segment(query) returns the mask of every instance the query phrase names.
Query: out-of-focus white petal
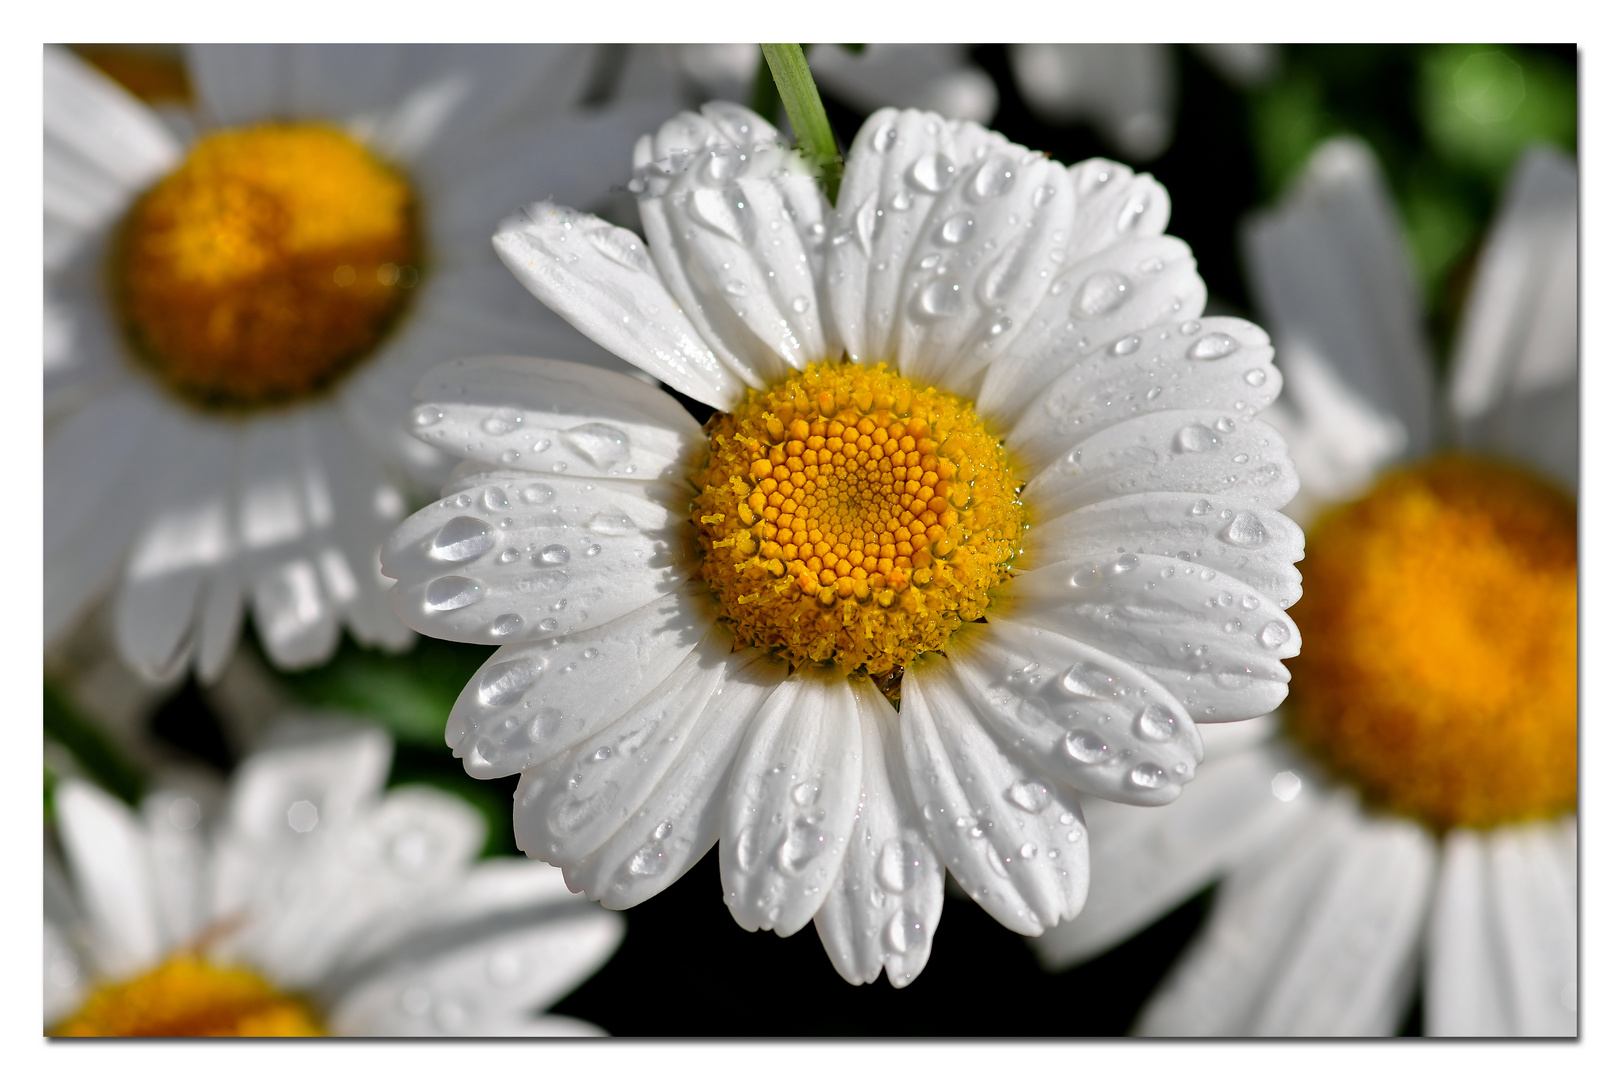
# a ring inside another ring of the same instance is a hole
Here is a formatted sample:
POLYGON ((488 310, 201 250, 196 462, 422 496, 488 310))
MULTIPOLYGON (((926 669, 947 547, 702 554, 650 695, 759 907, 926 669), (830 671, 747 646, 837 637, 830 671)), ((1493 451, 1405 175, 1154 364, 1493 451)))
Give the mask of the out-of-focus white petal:
POLYGON ((900 713, 901 737, 910 785, 920 808, 926 832, 948 870, 965 891, 1003 926, 1033 936, 1078 913, 1084 903, 1089 879, 1085 827, 1080 817, 1078 796, 1012 761, 967 705, 951 661, 929 654, 908 666, 900 713))
POLYGON ((858 54, 833 44, 819 44, 809 50, 807 58, 813 75, 824 90, 867 112, 890 106, 935 112, 945 117, 987 124, 996 112, 999 99, 993 79, 970 63, 967 46, 954 44, 867 43, 858 54))
POLYGON ((1508 184, 1503 206, 1487 240, 1462 321, 1449 390, 1449 406, 1463 445, 1518 459, 1564 482, 1572 493, 1578 481, 1577 408, 1577 178, 1574 162, 1547 149, 1529 150, 1508 184))
POLYGON ((1049 123, 1062 124, 1083 121, 1096 125, 1104 136, 1131 160, 1146 161, 1158 156, 1168 146, 1173 133, 1176 86, 1174 60, 1167 46, 1156 44, 1092 43, 1084 44, 1016 44, 1009 47, 1012 71, 1019 90, 1034 112, 1049 123))
POLYGON ((859 714, 849 678, 801 668, 763 704, 738 751, 727 786, 720 855, 721 875, 727 904, 738 924, 748 930, 769 929, 788 937, 808 923, 837 883, 860 797, 862 744, 859 714))
POLYGON ((721 409, 731 408, 742 397, 743 383, 720 362, 659 276, 640 239, 630 231, 548 202, 539 202, 500 223, 493 240, 497 254, 525 287, 589 338, 685 394, 721 409))
POLYGON ((926 964, 943 905, 944 879, 941 864, 926 836, 904 772, 904 762, 894 710, 868 679, 855 684, 862 737, 862 786, 853 831, 838 881, 815 916, 816 930, 835 968, 849 982, 857 985, 873 981, 886 967, 892 986, 908 986, 926 964))
POLYGON ((1191 45, 1192 49, 1229 82, 1237 87, 1247 89, 1265 84, 1275 76, 1281 64, 1280 47, 1274 44, 1262 43, 1201 43, 1191 45))
POLYGON ((147 839, 135 814, 113 797, 86 783, 70 778, 62 781, 55 794, 57 825, 68 864, 92 934, 96 965, 100 973, 115 978, 131 976, 156 963, 169 943, 165 939, 153 889, 147 839))
MULTIPOLYGON (((1354 138, 1331 139, 1316 151, 1280 207, 1256 214, 1243 224, 1241 235, 1252 290, 1278 350, 1278 365, 1289 380, 1294 352, 1304 351, 1329 365, 1337 379, 1378 414, 1392 417, 1405 430, 1404 450, 1410 455, 1426 454, 1433 445, 1434 387, 1421 325, 1420 301, 1393 203, 1371 149, 1354 138)), ((1350 446, 1336 456, 1357 459, 1370 451, 1350 446)), ((1358 435, 1357 428, 1345 427, 1346 436, 1358 435)))

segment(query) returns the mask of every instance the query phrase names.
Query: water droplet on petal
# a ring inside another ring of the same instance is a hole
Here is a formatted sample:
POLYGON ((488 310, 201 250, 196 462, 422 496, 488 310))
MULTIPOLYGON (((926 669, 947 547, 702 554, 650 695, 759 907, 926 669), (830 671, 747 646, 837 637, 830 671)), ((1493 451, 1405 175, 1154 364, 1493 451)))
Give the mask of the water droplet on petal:
POLYGON ((1007 797, 1013 804, 1030 813, 1038 813, 1046 808, 1052 801, 1052 794, 1044 783, 1034 780, 1014 784, 1007 790, 1007 797))
POLYGON ((625 460, 631 454, 628 436, 621 429, 605 424, 592 422, 572 428, 562 434, 562 440, 583 457, 599 468, 608 468, 625 460))
POLYGON ((1201 424, 1191 424, 1181 428, 1175 438, 1175 449, 1183 453, 1199 453, 1210 450, 1218 446, 1220 441, 1215 432, 1201 424))
POLYGON ((607 536, 618 536, 627 535, 635 531, 635 526, 623 512, 609 509, 599 512, 591 517, 587 523, 587 528, 596 533, 607 536))
POLYGON ((1102 271, 1089 276, 1080 286, 1071 310, 1075 316, 1091 319, 1099 318, 1119 308, 1130 295, 1130 282, 1122 275, 1113 271, 1102 271))
POLYGON ((524 624, 522 616, 515 613, 507 613, 496 617, 492 622, 490 628, 490 634, 500 637, 507 637, 521 630, 524 624))
POLYGON ((1144 762, 1131 770, 1128 778, 1131 784, 1139 789, 1152 790, 1162 787, 1167 779, 1163 769, 1151 763, 1144 762))
POLYGON ((416 410, 412 417, 413 424, 417 427, 426 427, 434 425, 444 418, 442 411, 432 406, 422 406, 416 410))
POLYGON ((1116 341, 1109 350, 1112 355, 1119 356, 1129 355, 1140 349, 1141 341, 1140 337, 1132 335, 1116 341))
POLYGON ((570 553, 565 546, 555 544, 547 546, 541 550, 535 560, 536 564, 553 565, 564 565, 570 561, 570 553))
POLYGON ((947 280, 938 280, 931 283, 918 294, 917 307, 919 316, 935 319, 947 317, 957 312, 960 308, 960 300, 957 286, 947 280))
POLYGON ((1264 543, 1267 538, 1262 522, 1254 513, 1246 510, 1238 512, 1220 534, 1223 539, 1234 546, 1250 548, 1257 547, 1264 543))
POLYGON ((1261 368, 1254 368, 1246 372, 1244 376, 1244 381, 1252 387, 1258 387, 1263 385, 1266 381, 1267 375, 1265 370, 1261 368))
POLYGON ((1020 856, 1025 859, 1032 859, 1040 852, 1037 844, 1030 842, 1021 846, 1019 850, 1020 856))
POLYGON ((920 872, 920 856, 911 845, 897 839, 889 839, 880 850, 876 866, 878 882, 887 890, 894 893, 902 893, 916 885, 920 872))
POLYGON ((932 193, 943 192, 951 183, 956 170, 953 162, 942 154, 935 153, 919 159, 909 171, 908 176, 912 183, 922 190, 932 193))
POLYGON ((1215 360, 1229 355, 1238 348, 1237 342, 1225 333, 1211 333, 1197 340, 1188 350, 1187 355, 1189 359, 1200 360, 1215 360))
POLYGON ((1271 649, 1279 648, 1288 641, 1291 635, 1287 627, 1279 621, 1273 621, 1266 624, 1259 633, 1258 639, 1262 646, 1271 649))
POLYGON ((887 935, 890 948, 897 953, 910 953, 927 943, 927 931, 920 916, 906 909, 902 909, 893 916, 888 925, 887 935))
POLYGON ((958 245, 970 239, 974 232, 975 224, 973 217, 965 211, 952 216, 940 225, 938 234, 941 242, 952 245, 958 245))
POLYGON ((426 606, 432 611, 449 611, 468 606, 481 598, 483 588, 481 584, 469 578, 458 576, 447 576, 436 579, 427 586, 425 597, 426 606))
POLYGON ((555 497, 554 489, 542 484, 533 484, 524 488, 520 494, 524 502, 534 505, 539 505, 552 501, 555 497))
POLYGON ((516 429, 523 423, 523 415, 513 410, 503 409, 497 411, 484 419, 480 426, 484 432, 493 436, 499 436, 507 434, 516 429))
POLYGON ((539 658, 508 661, 490 665, 479 678, 478 698, 483 705, 490 707, 502 707, 516 702, 533 682, 544 666, 544 660, 539 658))
POLYGON ((1137 730, 1141 737, 1155 741, 1166 741, 1175 734, 1175 717, 1169 711, 1158 705, 1150 704, 1144 708, 1137 718, 1137 730))
POLYGON ((439 529, 430 545, 429 554, 439 560, 455 563, 467 562, 479 557, 493 548, 495 541, 492 528, 488 523, 476 518, 462 516, 454 518, 439 529))
POLYGON ((1097 764, 1108 760, 1113 756, 1113 752, 1105 741, 1094 733, 1077 729, 1068 733, 1064 741, 1065 750, 1074 759, 1084 764, 1097 764))
POLYGON ((806 297, 798 296, 792 299, 790 306, 795 313, 804 314, 809 310, 810 302, 806 297))
POLYGON ((1032 199, 1033 205, 1037 207, 1043 206, 1051 200, 1056 194, 1056 188, 1050 185, 1042 185, 1033 192, 1032 199))

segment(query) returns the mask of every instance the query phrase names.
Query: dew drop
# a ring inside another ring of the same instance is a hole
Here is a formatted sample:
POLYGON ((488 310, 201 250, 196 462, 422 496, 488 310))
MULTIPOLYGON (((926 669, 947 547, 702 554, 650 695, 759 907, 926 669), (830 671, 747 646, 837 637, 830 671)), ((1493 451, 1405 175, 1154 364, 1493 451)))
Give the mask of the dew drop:
POLYGON ((631 534, 635 528, 628 516, 618 510, 604 510, 592 516, 587 523, 587 528, 600 535, 609 536, 621 536, 631 534))
POLYGON ((1039 846, 1032 842, 1028 842, 1021 846, 1019 850, 1020 856, 1026 860, 1034 858, 1039 852, 1039 846))
POLYGON ((1221 333, 1211 333, 1197 340, 1188 350, 1187 355, 1190 360, 1215 360, 1229 355, 1238 348, 1237 342, 1228 335, 1221 333))
POLYGON ((791 308, 795 313, 804 314, 810 309, 810 302, 805 296, 797 296, 792 299, 790 303, 791 308))
POLYGON ((893 893, 902 893, 916 885, 920 872, 920 858, 912 846, 898 839, 891 839, 882 844, 877 861, 877 878, 883 888, 893 893))
POLYGON ((482 588, 481 584, 469 578, 458 576, 447 576, 436 579, 427 586, 425 600, 427 608, 434 611, 449 611, 468 606, 481 598, 482 588))
POLYGON ((498 561, 502 564, 510 564, 518 560, 521 556, 521 552, 514 548, 508 548, 502 552, 498 557, 498 561))
POLYGON ((1261 545, 1268 539, 1261 520, 1252 512, 1245 510, 1236 514, 1220 535, 1226 542, 1238 547, 1253 548, 1261 545))
POLYGON ((562 440, 597 468, 607 468, 620 463, 630 455, 629 437, 622 430, 606 424, 592 422, 575 427, 562 433, 562 440))
POLYGON ((927 932, 920 916, 903 908, 893 916, 888 925, 887 934, 889 946, 897 953, 909 953, 923 946, 927 941, 927 932))
POLYGON ((520 496, 524 502, 534 505, 546 504, 556 497, 553 489, 543 484, 532 484, 523 489, 520 496))
POLYGON ((873 133, 872 145, 879 153, 886 152, 894 146, 899 134, 893 127, 884 127, 873 133))
POLYGON ((1189 514, 1193 516, 1203 516, 1213 512, 1213 505, 1208 499, 1198 499, 1189 510, 1189 514))
POLYGON ((496 617, 492 622, 490 628, 490 634, 500 637, 507 637, 521 630, 524 624, 522 616, 515 613, 508 613, 496 617))
POLYGON ((1084 764, 1097 764, 1108 760, 1113 756, 1113 752, 1105 741, 1094 733, 1076 729, 1067 734, 1064 741, 1065 750, 1074 759, 1084 764))
POLYGON ((1042 185, 1034 191, 1032 198, 1033 206, 1038 207, 1046 205, 1056 194, 1056 188, 1050 185, 1042 185))
POLYGON ((522 659, 494 664, 488 667, 479 678, 478 697, 480 702, 487 707, 502 707, 516 702, 533 682, 544 666, 544 659, 522 659))
POLYGON ((570 553, 565 546, 554 544, 543 548, 535 559, 536 564, 558 566, 566 564, 570 561, 570 553))
POLYGON ((1163 769, 1156 765, 1144 762, 1131 770, 1128 779, 1133 786, 1146 790, 1153 790, 1161 787, 1165 784, 1167 779, 1163 769))
POLYGON ((429 554, 438 560, 454 563, 463 563, 478 558, 493 548, 495 541, 492 528, 488 523, 476 518, 462 516, 450 520, 437 532, 429 548, 429 554))
POLYGON ((442 411, 432 406, 422 406, 415 411, 412 417, 413 425, 420 428, 432 426, 444 418, 442 411))
POLYGON ((913 201, 909 193, 903 190, 896 193, 891 200, 890 204, 891 208, 897 211, 904 211, 909 209, 913 205, 913 201))
POLYGON ((1009 162, 999 156, 990 158, 978 169, 971 184, 971 192, 978 200, 988 200, 1004 194, 1016 181, 1016 173, 1009 162))
POLYGON ((1260 368, 1254 368, 1246 372, 1244 376, 1244 381, 1252 387, 1257 387, 1261 386, 1265 383, 1267 376, 1265 370, 1260 368))
POLYGON ((507 434, 517 429, 523 422, 523 415, 513 410, 499 410, 485 418, 480 425, 484 432, 493 436, 499 436, 507 434))
POLYGON ((1144 738, 1156 741, 1166 741, 1175 734, 1175 718, 1169 711, 1158 705, 1150 704, 1144 708, 1137 718, 1136 726, 1139 734, 1144 738))
POLYGON ((1113 696, 1112 679, 1104 670, 1082 661, 1075 663, 1068 668, 1060 679, 1060 685, 1066 692, 1079 696, 1106 699, 1113 696))
POLYGON ((1217 447, 1220 440, 1214 431, 1202 424, 1191 424, 1181 428, 1176 435, 1174 445, 1176 450, 1183 453, 1201 453, 1217 447))
POLYGON ((947 317, 957 312, 961 306, 957 287, 951 282, 944 280, 937 280, 922 290, 918 297, 917 306, 920 315, 935 319, 947 317))
POLYGON ((938 234, 941 242, 952 245, 956 245, 966 242, 973 235, 975 224, 973 217, 965 211, 952 216, 941 224, 938 234))
POLYGON ((1290 632, 1284 624, 1278 621, 1271 621, 1264 626, 1258 635, 1258 639, 1262 646, 1271 649, 1278 649, 1290 639, 1290 632))
POLYGON ((1129 355, 1137 351, 1141 344, 1141 339, 1133 335, 1121 339, 1113 344, 1109 350, 1112 355, 1119 356, 1129 355))
POLYGON ((932 193, 943 192, 951 183, 956 170, 953 162, 942 154, 935 153, 919 159, 909 171, 908 176, 912 183, 922 190, 932 193))
POLYGON ((1119 308, 1130 295, 1130 283, 1124 276, 1114 271, 1102 271, 1092 275, 1085 280, 1077 292, 1071 311, 1076 316, 1091 319, 1099 318, 1119 308))
POLYGON ((807 781, 794 787, 791 792, 791 797, 794 803, 801 807, 806 807, 814 803, 820 795, 820 789, 818 785, 807 781))
POLYGON ((1030 813, 1038 813, 1046 808, 1052 802, 1052 796, 1046 785, 1038 781, 1030 780, 1018 783, 1014 783, 1008 790, 1006 796, 1015 806, 1030 813))

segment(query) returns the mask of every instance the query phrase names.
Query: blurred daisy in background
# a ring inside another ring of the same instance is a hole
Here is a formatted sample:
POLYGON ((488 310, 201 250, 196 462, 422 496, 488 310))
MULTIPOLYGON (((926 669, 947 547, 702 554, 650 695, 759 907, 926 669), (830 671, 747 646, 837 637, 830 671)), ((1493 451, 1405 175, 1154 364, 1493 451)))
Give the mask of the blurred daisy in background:
POLYGON ((1255 295, 1276 336, 1289 391, 1265 416, 1288 436, 1302 484, 1293 510, 1309 527, 1305 598, 1293 613, 1306 640, 1287 709, 1212 737, 1200 780, 1173 806, 1149 813, 1087 800, 1095 883, 1086 912, 1035 943, 1048 966, 1075 964, 1121 941, 1219 878, 1210 919, 1137 1020, 1142 1034, 1379 1035, 1398 1029, 1420 970, 1426 1035, 1573 1035, 1576 1031, 1576 769, 1577 181, 1572 160, 1538 149, 1522 157, 1480 256, 1440 402, 1419 324, 1419 299, 1393 207, 1372 154, 1362 143, 1340 139, 1321 147, 1283 205, 1254 217, 1244 232, 1255 295))
POLYGON ((133 809, 90 784, 68 779, 56 790, 56 830, 68 872, 46 857, 43 1000, 47 1033, 66 1036, 337 1035, 590 1035, 601 1030, 578 1020, 540 1014, 607 961, 623 935, 622 919, 570 893, 554 868, 522 858, 479 860, 484 823, 466 803, 426 786, 382 790, 392 751, 387 735, 329 717, 287 720, 239 767, 224 794, 197 783, 162 786, 133 809))
MULTIPOLYGON (((1084 122, 1091 125, 1129 161, 1148 162, 1162 154, 1172 142, 1177 101, 1176 59, 1171 46, 1158 44, 1098 43, 1042 43, 1008 45, 1012 73, 1021 95, 1040 120, 1057 125, 1084 122)), ((1203 60, 1236 87, 1255 87, 1272 77, 1280 66, 1277 47, 1263 44, 1205 44, 1192 46, 1203 60)))
POLYGON ((150 677, 219 675, 237 639, 246 604, 270 660, 286 668, 317 664, 333 652, 343 625, 362 643, 401 648, 410 636, 390 611, 376 565, 381 541, 415 496, 442 483, 449 459, 406 435, 398 420, 423 369, 459 352, 517 348, 623 367, 522 294, 488 251, 488 230, 501 212, 539 188, 588 204, 623 176, 623 153, 659 112, 648 103, 589 115, 573 108, 588 78, 592 49, 553 47, 200 46, 188 50, 180 84, 195 95, 188 108, 168 96, 161 116, 69 51, 45 49, 45 399, 44 615, 47 644, 53 646, 101 599, 110 597, 115 645, 126 662, 150 677))
POLYGON ((1285 695, 1303 534, 1277 510, 1298 488, 1282 439, 1255 415, 1280 389, 1266 333, 1239 319, 1200 319, 1206 293, 1185 243, 1164 235, 1170 201, 1153 179, 1102 159, 1067 167, 976 125, 912 110, 878 110, 856 135, 835 210, 775 129, 748 109, 716 102, 638 142, 633 181, 647 238, 547 201, 504 223, 494 244, 520 281, 596 341, 718 413, 701 429, 676 400, 622 375, 551 360, 502 357, 458 361, 426 376, 411 423, 424 440, 465 458, 441 500, 401 525, 383 553, 401 617, 424 634, 503 645, 465 688, 445 736, 473 777, 521 776, 513 819, 520 848, 563 867, 570 885, 616 909, 640 903, 672 884, 718 842, 724 898, 740 926, 791 935, 813 920, 834 966, 847 981, 909 983, 928 960, 948 871, 1003 926, 1034 935, 1081 910, 1090 873, 1076 792, 1153 806, 1173 800, 1203 757, 1196 721, 1238 720, 1270 711, 1285 695))

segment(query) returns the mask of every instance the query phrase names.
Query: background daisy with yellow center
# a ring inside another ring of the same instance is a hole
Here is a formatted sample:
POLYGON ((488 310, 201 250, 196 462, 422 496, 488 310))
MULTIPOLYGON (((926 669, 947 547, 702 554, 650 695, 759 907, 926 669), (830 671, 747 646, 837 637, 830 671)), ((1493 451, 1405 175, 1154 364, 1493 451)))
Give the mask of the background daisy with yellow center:
POLYGON ((251 608, 265 652, 278 666, 305 667, 330 657, 344 626, 363 644, 403 647, 410 632, 392 616, 376 566, 381 541, 419 496, 443 483, 450 459, 406 435, 398 419, 422 370, 452 354, 539 344, 554 355, 623 367, 524 296, 487 250, 489 224, 536 185, 584 202, 605 196, 635 135, 658 113, 643 103, 585 116, 574 110, 588 80, 592 50, 567 47, 195 46, 184 54, 191 105, 154 111, 67 50, 47 47, 44 59, 45 446, 44 625, 52 646, 101 600, 110 597, 116 645, 127 663, 150 676, 218 676, 237 642, 244 607, 251 608))
POLYGON ((198 778, 169 778, 132 808, 88 782, 67 779, 56 789, 56 835, 65 867, 46 854, 43 1005, 47 1035, 74 1036, 593 1035, 600 1030, 579 1020, 540 1014, 608 960, 623 935, 623 919, 569 893, 555 869, 520 858, 478 860, 485 824, 467 803, 426 786, 383 789, 393 748, 386 734, 330 716, 287 717, 241 765, 225 791, 198 778))
POLYGON ((406 521, 383 551, 401 618, 426 634, 502 645, 467 687, 449 719, 446 739, 474 777, 521 775, 513 818, 520 848, 562 867, 571 886, 618 909, 665 889, 718 842, 724 897, 739 925, 791 935, 813 919, 836 969, 850 982, 910 982, 927 962, 947 872, 1004 926, 1034 935, 1081 910, 1090 877, 1077 792, 1156 806, 1176 797, 1203 757, 1197 723, 1258 716, 1282 700, 1299 635, 1284 609, 1298 598, 1299 529, 1278 511, 1298 486, 1281 437, 1256 417, 1281 387, 1265 333, 1240 319, 1201 318, 1206 294, 1185 244, 1164 235, 1169 199, 1152 179, 1101 159, 1066 168, 978 126, 912 110, 875 112, 854 139, 836 210, 774 128, 749 110, 719 102, 675 118, 636 145, 634 179, 646 238, 548 201, 503 224, 494 247, 522 283, 596 342, 717 412, 702 429, 675 399, 633 379, 553 360, 500 357, 456 361, 424 378, 410 424, 423 439, 465 459, 439 501, 406 521))
POLYGON ((1418 297, 1379 168, 1367 146, 1344 139, 1322 147, 1281 207, 1256 216, 1245 234, 1256 295, 1277 333, 1290 390, 1268 416, 1287 433, 1303 480, 1296 510, 1308 524, 1305 598, 1294 613, 1307 640, 1286 709, 1224 732, 1195 788, 1174 807, 1150 816, 1088 801, 1097 884, 1088 911, 1036 943, 1049 966, 1073 964, 1123 940, 1220 876, 1210 920, 1137 1020, 1144 1034, 1377 1035, 1397 1030, 1421 975, 1424 1032, 1431 1035, 1571 1035, 1576 1033, 1577 742, 1576 507, 1576 175, 1572 161, 1542 149, 1520 160, 1479 261, 1440 405, 1420 327, 1418 297))

